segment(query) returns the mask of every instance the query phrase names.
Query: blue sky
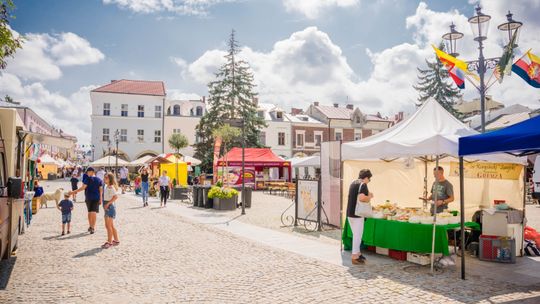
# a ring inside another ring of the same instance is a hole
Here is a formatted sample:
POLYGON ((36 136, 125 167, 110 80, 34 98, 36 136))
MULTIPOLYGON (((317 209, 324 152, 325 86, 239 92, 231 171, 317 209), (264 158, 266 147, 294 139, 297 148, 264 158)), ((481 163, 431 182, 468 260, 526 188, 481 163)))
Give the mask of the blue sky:
MULTIPOLYGON (((361 0, 193 0, 187 4, 179 0, 58 0, 52 1, 16 0, 16 18, 11 25, 13 30, 28 37, 24 51, 17 55, 0 77, 0 97, 9 94, 40 110, 47 119, 53 119, 57 125, 78 135, 83 143, 89 139, 89 89, 116 79, 135 79, 164 80, 171 98, 192 98, 206 94, 206 83, 212 79, 212 73, 221 62, 225 43, 232 28, 236 29, 238 39, 244 48, 241 56, 252 64, 262 101, 276 103, 286 108, 292 105, 304 107, 316 100, 325 103, 353 103, 367 113, 379 111, 389 116, 401 108, 410 111, 417 94, 411 87, 416 81, 416 67, 423 64, 424 58, 433 56, 429 44, 438 42, 452 20, 469 40, 462 48, 464 56, 475 57, 466 17, 473 15, 474 6, 468 1, 427 1, 423 2, 388 0, 369 1, 361 0)), ((491 30, 492 36, 486 50, 488 55, 499 56, 501 40, 496 28, 509 8, 515 11, 515 18, 526 23, 520 40, 530 47, 540 49, 539 20, 530 12, 540 9, 538 0, 508 1, 484 1, 485 12, 493 15, 491 30)), ((518 103, 536 105, 539 93, 512 79, 492 94, 507 104, 518 103)), ((464 91, 466 97, 476 97, 471 86, 464 91)))

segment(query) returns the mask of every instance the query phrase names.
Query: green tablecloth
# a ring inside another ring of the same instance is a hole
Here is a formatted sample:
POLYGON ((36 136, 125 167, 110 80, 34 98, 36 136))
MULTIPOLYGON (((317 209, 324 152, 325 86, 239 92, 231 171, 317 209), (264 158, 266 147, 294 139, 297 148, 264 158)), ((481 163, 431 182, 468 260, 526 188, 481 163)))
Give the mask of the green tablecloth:
MULTIPOLYGON (((365 245, 386 248, 403 251, 422 253, 431 253, 432 225, 420 224, 413 224, 405 222, 369 218, 365 220, 364 229, 362 240, 365 245)), ((444 255, 449 255, 448 244, 448 236, 447 231, 452 229, 459 228, 461 224, 450 224, 448 225, 437 225, 435 237, 435 253, 441 253, 444 255)), ((347 218, 343 231, 342 238, 345 250, 351 250, 352 246, 352 233, 347 218)), ((466 222, 464 226, 476 229, 480 229, 479 224, 472 222, 466 222)))

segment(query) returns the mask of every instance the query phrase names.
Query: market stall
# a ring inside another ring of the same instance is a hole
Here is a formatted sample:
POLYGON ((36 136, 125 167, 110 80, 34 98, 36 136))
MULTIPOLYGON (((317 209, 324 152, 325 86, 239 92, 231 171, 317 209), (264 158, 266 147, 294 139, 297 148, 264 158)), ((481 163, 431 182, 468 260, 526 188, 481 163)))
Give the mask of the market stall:
MULTIPOLYGON (((390 221, 400 220, 402 226, 413 225, 421 225, 432 232, 431 236, 426 234, 414 238, 431 243, 433 239, 432 252, 446 253, 444 240, 437 238, 437 231, 444 230, 445 222, 436 219, 436 215, 423 223, 417 223, 419 217, 425 217, 430 207, 417 197, 429 195, 429 187, 434 181, 432 169, 437 165, 443 167, 446 179, 453 184, 456 202, 459 198, 459 180, 458 141, 459 137, 478 133, 457 120, 434 100, 429 100, 408 119, 385 131, 362 140, 344 144, 342 146, 343 171, 342 210, 346 209, 348 188, 351 182, 356 179, 360 170, 364 168, 369 168, 374 175, 368 189, 376 195, 372 203, 376 206, 388 200, 398 210, 390 216, 396 216, 398 211, 410 210, 400 218, 390 218, 390 221)), ((466 159, 471 165, 475 163, 478 176, 465 178, 471 189, 477 190, 467 192, 468 199, 460 215, 464 218, 471 218, 473 213, 493 200, 504 199, 513 207, 520 208, 523 194, 522 188, 523 160, 503 155, 494 155, 466 159), (503 178, 489 175, 485 170, 508 170, 503 178), (489 166, 477 165, 479 164, 492 164, 489 166)), ((449 203, 449 210, 458 210, 458 203, 449 203)), ((376 234, 380 227, 385 230, 387 225, 373 225, 376 234)), ((344 244, 348 242, 348 232, 346 229, 343 234, 344 244)), ((369 229, 363 234, 369 242, 370 234, 369 229)), ((378 223, 384 219, 370 220, 378 223)), ((388 246, 395 243, 387 242, 388 246)), ((393 233, 399 229, 392 229, 393 233)))
POLYGON ((114 156, 109 155, 94 161, 90 163, 91 166, 98 167, 113 167, 117 165, 120 167, 124 166, 128 166, 130 163, 120 158, 118 158, 114 156))
POLYGON ((317 178, 318 176, 318 172, 320 173, 321 164, 321 160, 320 156, 308 156, 306 157, 296 157, 286 160, 291 163, 292 169, 292 178, 304 178, 302 179, 317 178))
MULTIPOLYGON (((243 175, 245 179, 245 184, 256 189, 262 189, 266 187, 266 183, 277 182, 291 182, 291 165, 289 161, 284 160, 273 153, 270 148, 245 148, 244 158, 245 168, 245 172, 243 175)), ((218 160, 217 172, 213 172, 220 180, 223 175, 224 181, 232 185, 242 185, 242 148, 232 148, 228 153, 218 160)))
MULTIPOLYGON (((470 191, 479 190, 465 185, 465 178, 467 177, 466 168, 464 162, 464 157, 468 157, 482 155, 505 152, 517 156, 522 156, 540 153, 540 116, 538 116, 506 128, 488 133, 462 137, 459 139, 460 175, 461 194, 459 202, 461 211, 465 210, 470 191)), ((465 280, 465 271, 464 248, 463 244, 461 250, 462 260, 461 277, 465 280)), ((510 229, 503 229, 502 231, 503 237, 507 237, 510 229)), ((503 226, 509 227, 508 216, 503 226)), ((523 200, 522 211, 525 212, 525 200, 523 200)), ((523 225, 525 218, 524 214, 521 225, 523 225)))
POLYGON ((167 154, 163 157, 169 162, 160 162, 160 176, 164 169, 167 171, 167 176, 173 181, 173 185, 177 177, 177 173, 176 170, 178 170, 178 185, 186 186, 187 184, 188 164, 180 159, 183 158, 178 158, 173 154, 167 154))
POLYGON ((56 178, 59 166, 58 162, 52 157, 48 154, 44 154, 38 158, 38 172, 39 172, 42 179, 49 179, 56 178))

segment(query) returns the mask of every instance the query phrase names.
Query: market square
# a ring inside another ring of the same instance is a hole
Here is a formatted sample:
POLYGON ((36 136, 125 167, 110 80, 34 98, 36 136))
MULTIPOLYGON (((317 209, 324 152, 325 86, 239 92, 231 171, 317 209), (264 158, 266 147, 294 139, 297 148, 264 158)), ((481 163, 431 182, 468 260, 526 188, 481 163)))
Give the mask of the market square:
POLYGON ((534 1, 456 1, 451 3, 378 1, 183 1, 109 0, 86 2, 0 0, 0 303, 540 303, 540 44, 538 19, 532 14, 540 5, 534 1))

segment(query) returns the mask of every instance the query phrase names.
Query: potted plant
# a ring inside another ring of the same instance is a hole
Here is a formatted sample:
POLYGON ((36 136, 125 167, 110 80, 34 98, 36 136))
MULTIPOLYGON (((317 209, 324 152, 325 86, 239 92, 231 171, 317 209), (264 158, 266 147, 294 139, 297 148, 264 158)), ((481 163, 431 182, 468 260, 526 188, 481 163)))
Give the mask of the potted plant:
POLYGON ((173 180, 173 187, 171 195, 171 199, 175 200, 176 199, 184 200, 188 198, 187 195, 187 188, 181 187, 178 182, 179 181, 178 164, 179 159, 180 155, 180 149, 187 147, 189 144, 186 136, 180 133, 175 133, 170 136, 168 142, 170 147, 175 150, 176 177, 173 180))
POLYGON ((232 210, 236 209, 236 204, 238 193, 238 191, 232 188, 214 186, 209 190, 208 197, 213 200, 213 208, 219 210, 232 210))

